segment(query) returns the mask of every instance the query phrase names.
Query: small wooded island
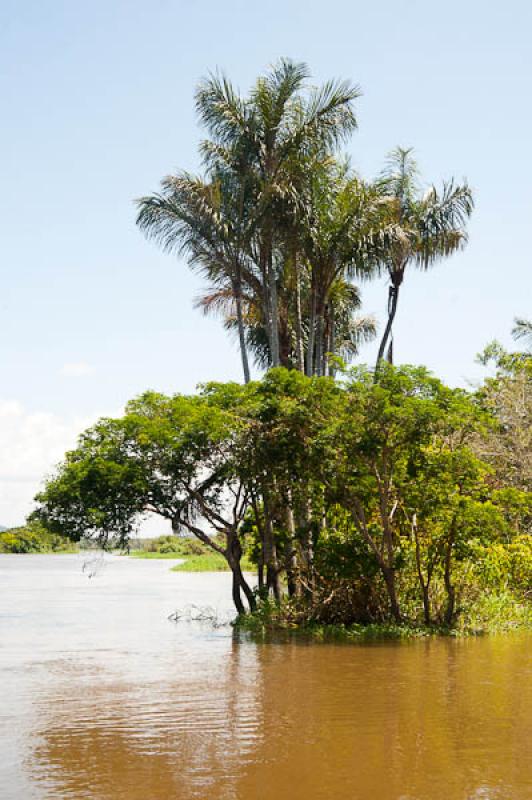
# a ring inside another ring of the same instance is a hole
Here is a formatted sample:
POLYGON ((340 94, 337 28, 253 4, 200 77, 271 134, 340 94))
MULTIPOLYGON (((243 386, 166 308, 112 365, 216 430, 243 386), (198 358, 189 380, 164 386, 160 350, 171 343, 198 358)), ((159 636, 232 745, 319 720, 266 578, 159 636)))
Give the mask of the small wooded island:
MULTIPOLYGON (((475 390, 451 389, 421 366, 394 366, 393 324, 406 274, 414 268, 426 270, 465 245, 473 200, 469 186, 452 181, 422 190, 411 149, 395 149, 377 180, 362 179, 339 150, 356 127, 357 86, 339 80, 309 88, 307 66, 284 60, 258 79, 250 94, 243 98, 224 76, 212 75, 198 86, 195 105, 208 136, 200 145, 205 171, 200 178, 184 172, 164 178, 160 193, 138 200, 138 227, 167 251, 184 254, 210 285, 197 304, 207 313, 221 313, 226 329, 238 338, 245 383, 207 383, 193 396, 146 393, 130 402, 121 418, 101 420, 84 434, 39 495, 33 518, 49 532, 76 541, 89 536, 108 546, 127 545, 144 513, 153 512, 171 521, 174 534, 193 537, 224 559, 232 572, 233 597, 239 624, 252 630, 292 627, 357 636, 362 631, 416 632, 489 630, 530 624, 532 584, 531 401, 531 323, 516 320, 515 337, 525 343, 522 350, 510 354, 493 342, 481 357, 495 366, 494 374, 475 390), (375 320, 361 314, 360 282, 384 275, 389 279, 387 319, 374 368, 348 366, 362 345, 376 336, 375 320), (251 381, 250 358, 266 373, 251 381), (241 564, 255 567, 257 588, 241 564)), ((441 331, 419 330, 419 336, 439 336, 441 331)))

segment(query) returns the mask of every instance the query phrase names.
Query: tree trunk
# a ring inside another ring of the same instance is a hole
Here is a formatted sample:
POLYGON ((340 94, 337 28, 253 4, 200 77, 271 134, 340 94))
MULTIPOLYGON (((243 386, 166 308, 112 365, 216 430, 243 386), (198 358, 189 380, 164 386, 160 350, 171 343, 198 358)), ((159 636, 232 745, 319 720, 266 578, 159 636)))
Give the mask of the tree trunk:
MULTIPOLYGON (((335 320, 334 307, 330 304, 329 313, 329 351, 332 357, 336 356, 335 327, 335 320)), ((330 376, 335 377, 335 369, 333 364, 329 364, 329 372, 330 376)))
POLYGON ((429 591, 430 577, 425 581, 422 568, 418 531, 414 515, 414 520, 412 524, 414 534, 415 544, 416 565, 420 587, 421 587, 424 613, 424 618, 425 624, 430 625, 431 623, 431 615, 429 591))
POLYGON ((321 377, 324 373, 323 369, 324 365, 324 325, 323 308, 320 304, 316 314, 316 344, 315 351, 316 349, 315 362, 315 374, 321 377))
POLYGON ((271 318, 271 361, 273 367, 278 367, 280 363, 279 332, 278 299, 276 278, 272 260, 272 256, 270 251, 267 264, 268 276, 268 284, 269 302, 271 318))
POLYGON ((298 267, 297 257, 294 258, 294 267, 296 275, 296 357, 297 369, 303 374, 305 370, 304 357, 303 328, 302 321, 301 290, 301 279, 298 267))
POLYGON ((262 593, 265 587, 264 576, 264 570, 266 561, 265 556, 265 534, 255 494, 252 492, 252 506, 255 518, 255 522, 259 535, 261 548, 258 563, 257 575, 259 592, 262 593))
POLYGON ((250 382, 250 373, 245 334, 245 329, 243 320, 241 288, 238 284, 235 284, 234 291, 239 341, 244 377, 244 381, 246 384, 250 382))
POLYGON ((287 536, 287 541, 285 553, 285 565, 287 577, 287 587, 289 596, 291 597, 299 593, 299 584, 297 578, 297 559, 295 526, 293 510, 290 497, 288 497, 286 508, 287 536))
POLYGON ((243 614, 246 610, 241 598, 240 589, 244 592, 251 611, 256 610, 256 602, 252 591, 242 573, 240 563, 242 555, 242 548, 236 531, 232 529, 226 532, 227 543, 226 558, 232 571, 233 583, 233 600, 237 609, 238 613, 243 614))
POLYGON ((281 594, 280 590, 279 571, 276 548, 273 523, 270 511, 268 493, 263 491, 264 510, 265 514, 264 537, 264 544, 266 571, 266 582, 268 591, 271 591, 276 601, 280 601, 281 594))
POLYGON ((246 610, 241 598, 240 589, 240 584, 237 575, 233 570, 232 575, 232 599, 238 614, 245 614, 246 610))
POLYGON ((309 598, 313 598, 314 590, 314 546, 312 526, 312 518, 310 502, 308 494, 308 487, 304 487, 304 495, 301 510, 301 526, 304 530, 304 534, 302 544, 305 567, 306 593, 309 598))
POLYGON ((397 597, 395 582, 395 572, 394 568, 384 566, 381 567, 386 586, 390 604, 390 609, 392 616, 397 623, 401 623, 402 619, 400 609, 397 597))
MULTIPOLYGON (((376 365, 376 370, 377 372, 380 362, 384 359, 384 355, 391 332, 394 319, 396 315, 399 291, 399 283, 392 285, 389 289, 388 319, 379 348, 376 365)), ((390 350, 389 354, 389 358, 393 357, 390 350)))
POLYGON ((242 572, 241 567, 239 562, 236 567, 234 574, 236 573, 239 584, 246 597, 249 607, 250 611, 253 612, 256 610, 256 599, 254 594, 251 588, 247 582, 242 572))
POLYGON ((422 587, 422 592, 424 615, 424 621, 427 626, 432 624, 430 603, 429 590, 429 586, 423 582, 422 587))
POLYGON ((444 583, 447 594, 447 603, 444 617, 444 621, 446 625, 450 626, 453 621, 455 612, 456 594, 454 585, 452 584, 451 575, 452 549, 454 542, 454 532, 452 532, 447 546, 445 559, 444 576, 444 583))
POLYGON ((314 373, 314 354, 315 336, 316 314, 316 297, 315 288, 312 287, 311 305, 310 309, 308 338, 307 345, 307 356, 306 373, 310 378, 314 373))

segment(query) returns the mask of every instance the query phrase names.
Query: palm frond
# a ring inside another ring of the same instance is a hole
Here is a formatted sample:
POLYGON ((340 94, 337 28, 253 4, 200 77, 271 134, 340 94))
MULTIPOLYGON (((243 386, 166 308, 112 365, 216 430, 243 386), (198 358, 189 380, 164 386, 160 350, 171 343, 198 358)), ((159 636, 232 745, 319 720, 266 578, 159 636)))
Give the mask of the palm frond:
POLYGON ((201 81, 196 91, 195 98, 196 110, 201 122, 218 141, 224 143, 231 143, 236 137, 248 132, 248 112, 246 103, 240 96, 226 76, 222 73, 211 73, 201 81))
POLYGON ((517 341, 524 341, 529 348, 532 348, 532 321, 522 318, 514 318, 514 326, 512 329, 512 337, 517 341))

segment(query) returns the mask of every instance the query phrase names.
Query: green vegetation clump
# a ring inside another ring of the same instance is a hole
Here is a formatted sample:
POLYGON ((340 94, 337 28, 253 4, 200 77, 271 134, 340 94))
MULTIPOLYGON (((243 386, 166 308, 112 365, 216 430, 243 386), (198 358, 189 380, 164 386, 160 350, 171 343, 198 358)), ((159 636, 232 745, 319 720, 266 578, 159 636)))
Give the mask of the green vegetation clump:
MULTIPOLYGON (((172 571, 177 572, 209 572, 230 571, 230 567, 226 559, 220 554, 211 552, 207 552, 202 555, 187 558, 183 563, 172 567, 172 571)), ((242 571, 249 572, 255 569, 256 565, 251 562, 248 558, 244 556, 240 563, 242 571)))
POLYGON ((152 539, 146 539, 141 541, 142 548, 131 552, 132 557, 149 559, 166 558, 171 559, 194 556, 200 556, 208 552, 208 548, 202 543, 191 537, 183 537, 171 535, 165 535, 152 539))
POLYGON ((254 613, 238 615, 233 626, 257 639, 274 639, 295 636, 321 642, 338 642, 363 643, 371 641, 415 639, 437 636, 456 637, 502 633, 514 631, 532 631, 532 603, 517 599, 513 592, 503 592, 482 593, 474 603, 462 609, 457 619, 450 626, 436 623, 429 625, 406 618, 399 623, 392 621, 361 623, 323 623, 301 619, 294 621, 294 607, 292 602, 286 599, 279 603, 274 603, 269 600, 263 601, 254 613))
POLYGON ((0 535, 0 553, 41 553, 64 552, 74 552, 78 547, 68 538, 48 531, 44 526, 35 521, 30 521, 27 525, 2 531, 0 535))
MULTIPOLYGON (((184 563, 174 566, 171 571, 188 572, 206 572, 229 571, 230 567, 225 557, 194 538, 167 535, 150 540, 143 540, 143 550, 136 550, 131 553, 131 557, 146 559, 184 559, 184 563)), ((255 566, 245 555, 241 561, 241 570, 252 570, 255 566)), ((215 540, 219 546, 223 547, 223 541, 219 539, 215 540)))

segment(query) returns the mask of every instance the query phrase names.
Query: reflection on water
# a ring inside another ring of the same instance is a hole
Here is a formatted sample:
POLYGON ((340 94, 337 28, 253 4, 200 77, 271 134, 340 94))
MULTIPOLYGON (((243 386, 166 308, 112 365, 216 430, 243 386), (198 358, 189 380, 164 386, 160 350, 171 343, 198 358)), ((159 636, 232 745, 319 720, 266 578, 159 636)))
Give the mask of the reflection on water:
POLYGON ((363 646, 306 645, 301 643, 259 644, 239 640, 230 629, 210 630, 194 623, 170 624, 166 615, 189 602, 226 609, 230 592, 228 575, 169 573, 169 562, 113 559, 89 581, 77 556, 0 556, 0 797, 4 800, 32 799, 121 800, 213 799, 302 800, 531 800, 532 772, 529 755, 532 727, 530 636, 363 646))

